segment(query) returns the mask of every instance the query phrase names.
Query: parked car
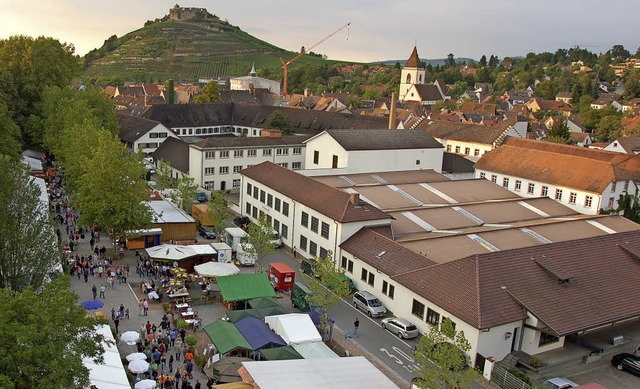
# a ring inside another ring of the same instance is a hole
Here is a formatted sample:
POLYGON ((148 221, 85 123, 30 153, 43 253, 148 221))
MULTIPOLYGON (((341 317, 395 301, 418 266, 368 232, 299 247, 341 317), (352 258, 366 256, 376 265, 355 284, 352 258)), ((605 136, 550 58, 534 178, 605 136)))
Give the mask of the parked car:
POLYGON ((365 291, 357 291, 353 296, 353 305, 357 308, 363 311, 370 317, 380 317, 386 315, 386 309, 380 301, 374 296, 370 293, 365 291))
POLYGON ((382 328, 386 329, 392 333, 397 335, 400 339, 407 338, 412 338, 417 337, 419 333, 416 326, 407 320, 401 318, 394 317, 382 319, 381 324, 382 328))
POLYGON ((200 203, 204 203, 208 201, 207 193, 199 191, 196 194, 196 200, 200 203))
POLYGON ((212 227, 200 225, 199 227, 198 225, 198 231, 201 236, 207 239, 214 239, 216 238, 216 234, 213 228, 212 227))
POLYGON ((311 259, 303 259, 301 263, 301 272, 305 274, 310 276, 314 276, 315 266, 315 261, 311 259))
POLYGON ((548 380, 543 384, 544 387, 552 389, 566 389, 575 388, 579 386, 580 385, 568 379, 560 377, 556 377, 548 380))
POLYGON ((629 353, 621 353, 613 356, 611 360, 612 365, 616 367, 619 371, 625 370, 630 372, 636 374, 640 375, 640 357, 629 353))
POLYGON ((241 228, 246 231, 246 230, 251 222, 250 218, 246 216, 239 216, 234 218, 234 223, 236 226, 241 228))

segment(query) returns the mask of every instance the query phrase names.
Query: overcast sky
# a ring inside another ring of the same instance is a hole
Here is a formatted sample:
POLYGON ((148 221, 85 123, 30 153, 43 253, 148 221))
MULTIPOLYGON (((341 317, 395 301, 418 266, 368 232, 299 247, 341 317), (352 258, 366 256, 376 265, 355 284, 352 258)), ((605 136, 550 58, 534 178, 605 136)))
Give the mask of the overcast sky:
MULTIPOLYGON (((332 59, 368 62, 393 59, 407 59, 415 44, 422 59, 444 58, 451 52, 456 56, 479 59, 481 55, 520 56, 530 52, 554 51, 558 48, 568 48, 578 45, 597 53, 606 51, 615 44, 623 44, 633 55, 640 45, 640 0, 485 0, 481 1, 465 0, 430 1, 422 0, 326 0, 322 1, 248 0, 207 1, 192 0, 188 3, 178 2, 182 7, 202 7, 257 37, 283 48, 296 51, 303 45, 309 47, 348 22, 352 24, 313 50, 332 59)), ((51 36, 63 42, 75 44, 77 54, 83 55, 90 50, 101 46, 105 39, 114 34, 120 36, 142 27, 146 20, 160 18, 177 2, 162 0, 0 0, 0 38, 5 39, 12 35, 51 36)))

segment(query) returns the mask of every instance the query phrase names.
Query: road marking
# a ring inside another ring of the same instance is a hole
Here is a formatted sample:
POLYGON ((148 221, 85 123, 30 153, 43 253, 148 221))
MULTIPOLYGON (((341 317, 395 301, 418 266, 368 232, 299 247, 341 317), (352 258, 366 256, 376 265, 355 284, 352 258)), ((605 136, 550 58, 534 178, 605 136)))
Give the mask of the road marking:
POLYGON ((408 355, 398 348, 394 346, 393 345, 392 349, 399 354, 408 361, 412 363, 414 362, 413 358, 408 355))
POLYGON ((128 286, 137 302, 138 304, 140 301, 135 293, 132 288, 130 283, 127 283, 128 286))
POLYGON ((397 363, 398 364, 403 365, 403 363, 399 358, 392 354, 388 352, 389 351, 385 348, 381 348, 380 350, 387 354, 390 358, 394 359, 397 363))

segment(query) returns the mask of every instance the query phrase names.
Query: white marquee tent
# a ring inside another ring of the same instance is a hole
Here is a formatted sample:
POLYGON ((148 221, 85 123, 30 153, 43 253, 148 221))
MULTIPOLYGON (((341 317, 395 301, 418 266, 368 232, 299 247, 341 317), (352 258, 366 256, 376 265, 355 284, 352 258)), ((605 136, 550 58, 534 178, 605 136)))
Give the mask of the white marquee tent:
POLYGON ((104 324, 96 327, 96 332, 104 336, 105 340, 110 340, 110 345, 105 341, 101 342, 104 349, 104 364, 96 364, 91 359, 83 358, 83 365, 89 369, 89 377, 91 384, 101 389, 131 389, 122 361, 109 325, 104 324))
POLYGON ((215 277, 235 275, 240 273, 240 269, 235 265, 231 263, 211 262, 208 262, 194 266, 194 270, 202 277, 215 277))
POLYGON ((161 245, 152 247, 145 249, 150 258, 163 260, 176 261, 196 256, 207 255, 215 255, 216 251, 209 245, 184 245, 163 244, 161 245))
POLYGON ((273 331, 284 339, 287 344, 298 344, 308 342, 315 342, 322 341, 322 339, 309 315, 304 313, 293 313, 289 314, 279 315, 265 317, 265 322, 273 331))

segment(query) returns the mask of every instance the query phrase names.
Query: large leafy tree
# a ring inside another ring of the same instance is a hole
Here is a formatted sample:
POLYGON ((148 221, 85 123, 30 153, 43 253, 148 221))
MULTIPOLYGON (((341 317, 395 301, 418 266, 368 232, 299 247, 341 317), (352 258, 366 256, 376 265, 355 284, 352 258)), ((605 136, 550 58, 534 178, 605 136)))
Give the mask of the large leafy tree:
POLYGON ((328 320, 328 312, 345 297, 349 296, 350 292, 349 284, 343 270, 336 268, 335 263, 332 258, 334 256, 330 250, 325 257, 319 257, 315 258, 315 264, 312 276, 308 282, 311 292, 306 296, 309 306, 314 306, 322 313, 321 318, 321 323, 323 327, 323 337, 327 334, 328 320))
POLYGON ((177 195, 176 199, 178 204, 181 208, 186 209, 192 205, 196 198, 198 186, 192 177, 183 175, 177 178, 173 176, 171 167, 167 162, 160 160, 157 165, 156 174, 155 178, 157 182, 161 187, 175 190, 177 195))
POLYGON ((275 251, 275 243, 272 242, 273 238, 273 228, 267 220, 266 214, 262 213, 256 222, 250 224, 247 230, 248 236, 248 242, 241 243, 243 249, 248 255, 256 257, 257 272, 264 272, 264 258, 275 251))
POLYGON ((208 203, 207 210, 207 216, 212 226, 216 232, 221 232, 224 227, 224 221, 227 216, 228 212, 228 207, 229 201, 226 195, 223 191, 215 191, 210 198, 208 203))
POLYGON ((284 134, 289 134, 290 132, 291 124, 284 116, 281 111, 274 111, 268 119, 267 124, 267 128, 276 129, 280 130, 284 134))
POLYGON ((36 289, 31 286, 21 292, 8 288, 0 288, 0 336, 2 343, 0 350, 0 386, 7 388, 25 389, 32 388, 75 388, 82 389, 90 387, 89 372, 82 362, 82 358, 88 358, 100 363, 104 360, 102 355, 103 349, 100 343, 104 338, 94 330, 94 319, 86 317, 86 311, 76 303, 77 296, 70 291, 70 282, 68 276, 63 276, 36 289))
POLYGON ((0 235, 0 287, 19 291, 29 286, 37 288, 43 283, 47 273, 55 270, 60 264, 58 241, 49 218, 48 204, 40 202, 40 189, 20 163, 10 160, 5 156, 0 156, 0 162, 3 167, 0 172, 0 235))
POLYGON ((193 103, 212 103, 220 101, 220 90, 217 81, 211 80, 201 90, 199 95, 194 98, 193 103))
POLYGON ((445 386, 455 388, 471 388, 471 383, 476 376, 475 371, 468 366, 468 358, 465 353, 472 348, 463 331, 456 331, 450 319, 443 319, 440 329, 436 326, 431 326, 428 332, 420 338, 414 355, 414 359, 419 367, 417 371, 418 375, 417 385, 421 388, 439 388, 445 386))
MULTIPOLYGON (((20 156, 21 143, 20 139, 21 135, 20 128, 14 123, 8 110, 4 104, 0 102, 0 155, 6 155, 16 159, 20 156)), ((0 100, 1 101, 1 95, 0 100)))
POLYGON ((559 143, 566 143, 570 136, 570 132, 565 119, 558 117, 560 118, 555 118, 554 122, 550 130, 549 129, 547 140, 552 142, 559 143))

